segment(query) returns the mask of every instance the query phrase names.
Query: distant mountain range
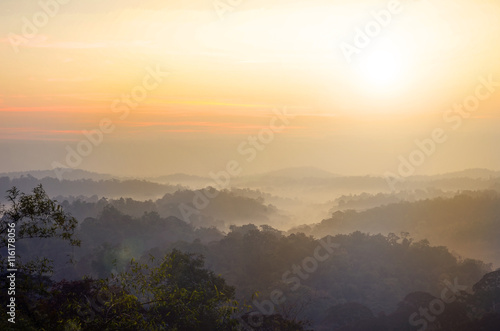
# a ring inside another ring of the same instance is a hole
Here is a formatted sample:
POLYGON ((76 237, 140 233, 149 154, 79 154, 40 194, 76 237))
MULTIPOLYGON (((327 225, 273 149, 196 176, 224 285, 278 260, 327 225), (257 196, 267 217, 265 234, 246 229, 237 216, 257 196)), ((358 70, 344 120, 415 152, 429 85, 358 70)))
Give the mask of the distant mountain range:
MULTIPOLYGON (((179 173, 165 175, 154 177, 126 177, 100 173, 77 169, 65 169, 60 171, 64 180, 75 180, 88 179, 96 181, 114 179, 122 180, 137 179, 145 180, 154 182, 176 184, 186 184, 193 183, 210 185, 213 180, 208 176, 202 176, 179 173)), ((239 179, 271 179, 283 178, 299 180, 302 179, 327 179, 347 177, 354 177, 349 176, 338 175, 317 167, 290 167, 267 172, 240 177, 239 179)), ((500 177, 500 171, 478 168, 433 175, 422 175, 409 177, 408 179, 419 180, 433 180, 459 178, 486 179, 500 177)), ((57 178, 56 170, 34 170, 32 171, 12 172, 0 173, 0 177, 19 178, 23 176, 31 176, 40 179, 48 177, 57 178)), ((374 175, 369 177, 383 177, 374 175)))
POLYGON ((263 173, 259 175, 249 176, 252 177, 282 177, 298 179, 309 178, 328 178, 341 177, 340 175, 334 174, 328 171, 315 167, 292 167, 288 168, 285 168, 273 171, 263 173))
POLYGON ((0 173, 0 177, 19 178, 23 176, 31 176, 40 179, 48 177, 57 178, 56 171, 62 174, 62 179, 69 180, 73 180, 90 179, 96 181, 100 180, 117 179, 127 179, 122 177, 105 174, 78 169, 69 169, 41 170, 37 170, 17 172, 12 172, 0 173))
POLYGON ((188 184, 193 183, 208 183, 212 180, 208 177, 204 177, 195 175, 190 175, 182 173, 175 173, 177 174, 173 174, 155 177, 149 177, 145 179, 148 180, 163 183, 175 183, 173 184, 182 183, 188 184))
POLYGON ((470 178, 477 178, 488 179, 494 177, 500 177, 500 171, 495 171, 487 169, 481 168, 471 168, 473 169, 468 169, 460 171, 452 172, 430 176, 430 177, 442 179, 453 178, 463 178, 461 177, 470 178))

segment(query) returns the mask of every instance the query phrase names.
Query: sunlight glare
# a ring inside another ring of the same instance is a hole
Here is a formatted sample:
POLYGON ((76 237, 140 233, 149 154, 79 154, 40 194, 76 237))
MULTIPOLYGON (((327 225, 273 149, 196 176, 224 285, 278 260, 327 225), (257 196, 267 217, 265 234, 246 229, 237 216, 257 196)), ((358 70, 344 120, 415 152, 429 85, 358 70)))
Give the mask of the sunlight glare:
POLYGON ((372 50, 367 50, 367 53, 359 59, 357 70, 360 80, 367 84, 369 88, 375 89, 378 91, 386 91, 391 90, 399 85, 404 77, 404 68, 402 56, 394 45, 388 44, 390 45, 385 44, 372 50))

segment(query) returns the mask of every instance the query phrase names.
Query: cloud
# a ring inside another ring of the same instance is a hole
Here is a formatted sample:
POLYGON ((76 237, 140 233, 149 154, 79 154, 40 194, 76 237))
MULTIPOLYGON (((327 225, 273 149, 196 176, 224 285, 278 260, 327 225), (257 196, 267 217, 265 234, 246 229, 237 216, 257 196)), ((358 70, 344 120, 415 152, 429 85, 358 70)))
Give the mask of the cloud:
POLYGON ((92 81, 93 79, 92 77, 88 77, 78 76, 79 77, 65 78, 49 78, 48 77, 47 82, 83 82, 92 81))
POLYGON ((102 111, 101 109, 89 109, 89 107, 81 106, 31 106, 33 107, 27 106, 20 106, 18 107, 0 107, 0 113, 3 112, 17 113, 26 112, 42 113, 45 112, 58 112, 69 113, 67 112, 76 113, 98 113, 102 111))
POLYGON ((82 134, 81 130, 69 130, 47 129, 42 129, 30 127, 13 127, 1 128, 0 126, 0 139, 13 140, 40 140, 63 141, 74 141, 78 140, 76 136, 82 134))
MULTIPOLYGON (((43 48, 66 49, 94 49, 109 48, 132 47, 155 47, 154 42, 147 40, 138 40, 116 41, 79 41, 63 40, 55 41, 50 36, 41 34, 31 38, 23 38, 24 42, 19 46, 27 48, 43 48)), ((11 40, 8 38, 0 38, 0 43, 7 44, 11 44, 11 40)), ((65 62, 70 62, 74 60, 70 58, 65 60, 65 62)))
MULTIPOLYGON (((215 119, 212 121, 182 121, 160 122, 156 121, 152 122, 140 121, 135 122, 129 121, 122 124, 126 127, 131 128, 147 128, 147 132, 177 132, 181 133, 196 132, 202 132, 216 134, 249 134, 258 132, 261 130, 269 128, 269 123, 257 124, 253 124, 233 122, 220 122, 215 119)), ((287 126, 287 129, 301 129, 301 126, 287 126)))

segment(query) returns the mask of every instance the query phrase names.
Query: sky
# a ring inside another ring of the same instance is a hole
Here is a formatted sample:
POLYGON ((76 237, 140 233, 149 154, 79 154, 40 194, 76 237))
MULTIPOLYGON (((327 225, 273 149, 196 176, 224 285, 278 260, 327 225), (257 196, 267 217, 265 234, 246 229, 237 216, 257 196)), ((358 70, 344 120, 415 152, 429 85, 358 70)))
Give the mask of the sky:
POLYGON ((478 167, 500 170, 500 155, 494 147, 499 138, 500 112, 500 3, 492 0, 424 1, 371 1, 197 0, 186 1, 146 0, 1 0, 0 8, 0 172, 70 167, 125 176, 153 176, 181 172, 201 175, 224 170, 231 161, 238 162, 241 175, 297 166, 314 166, 343 175, 404 175, 410 166, 412 174, 432 174, 478 167))

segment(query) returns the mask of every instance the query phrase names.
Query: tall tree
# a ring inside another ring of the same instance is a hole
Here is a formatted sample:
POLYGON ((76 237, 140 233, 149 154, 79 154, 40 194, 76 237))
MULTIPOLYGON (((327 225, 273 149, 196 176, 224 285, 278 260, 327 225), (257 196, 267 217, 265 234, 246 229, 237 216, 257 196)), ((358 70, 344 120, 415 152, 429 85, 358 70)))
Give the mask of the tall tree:
MULTIPOLYGON (((71 246, 80 246, 80 241, 73 236, 78 223, 76 219, 64 211, 57 201, 49 198, 41 184, 34 188, 32 194, 21 193, 15 186, 9 190, 8 189, 6 198, 9 204, 8 206, 0 205, 0 249, 5 248, 15 248, 17 243, 21 240, 29 238, 58 238, 68 241, 71 246)), ((49 260, 45 258, 24 262, 17 255, 15 266, 22 271, 29 273, 51 271, 51 264, 49 260)), ((2 267, 5 267, 6 259, 1 257, 2 262, 2 267)))

